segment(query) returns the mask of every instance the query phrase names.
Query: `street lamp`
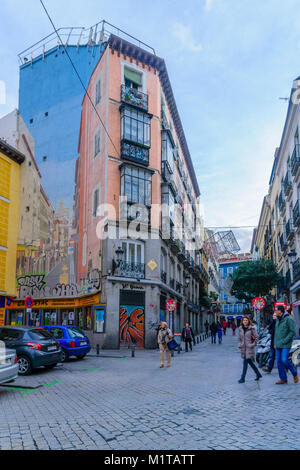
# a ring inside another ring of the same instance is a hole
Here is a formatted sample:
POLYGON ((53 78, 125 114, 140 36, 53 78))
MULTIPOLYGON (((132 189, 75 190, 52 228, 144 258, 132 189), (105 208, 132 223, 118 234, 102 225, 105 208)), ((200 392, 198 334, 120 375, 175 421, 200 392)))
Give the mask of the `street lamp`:
POLYGON ((121 262, 124 252, 124 250, 120 247, 118 247, 118 248, 115 252, 117 258, 115 261, 113 258, 112 263, 112 274, 114 274, 115 270, 120 266, 121 262))
POLYGON ((191 278, 190 275, 186 274, 185 277, 185 288, 188 288, 190 283, 191 278))

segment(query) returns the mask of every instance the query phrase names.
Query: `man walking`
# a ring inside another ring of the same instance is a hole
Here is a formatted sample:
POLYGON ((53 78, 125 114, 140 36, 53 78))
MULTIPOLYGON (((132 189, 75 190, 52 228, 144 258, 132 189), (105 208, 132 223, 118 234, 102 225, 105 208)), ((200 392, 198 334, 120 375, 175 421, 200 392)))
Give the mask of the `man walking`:
POLYGON ((216 337, 218 330, 218 326, 213 320, 213 322, 210 326, 211 336, 211 340, 212 344, 216 344, 216 337))
POLYGON ((268 366, 264 368, 262 368, 263 371, 270 374, 274 366, 275 358, 275 351, 274 342, 275 328, 277 316, 275 312, 273 315, 273 318, 269 326, 268 325, 268 330, 271 336, 271 340, 270 351, 268 366))
POLYGON ((192 350, 192 341, 194 341, 194 333, 192 327, 190 327, 189 323, 186 323, 186 324, 182 331, 182 340, 185 341, 185 351, 188 352, 188 343, 190 347, 191 352, 192 350))
POLYGON ((298 378, 297 371, 293 364, 288 359, 290 349, 294 338, 296 334, 295 329, 295 325, 294 321, 290 315, 285 311, 283 306, 279 305, 275 311, 277 317, 275 326, 274 343, 276 350, 276 358, 280 380, 275 384, 288 384, 287 378, 286 369, 290 370, 294 378, 294 383, 298 383, 298 378))

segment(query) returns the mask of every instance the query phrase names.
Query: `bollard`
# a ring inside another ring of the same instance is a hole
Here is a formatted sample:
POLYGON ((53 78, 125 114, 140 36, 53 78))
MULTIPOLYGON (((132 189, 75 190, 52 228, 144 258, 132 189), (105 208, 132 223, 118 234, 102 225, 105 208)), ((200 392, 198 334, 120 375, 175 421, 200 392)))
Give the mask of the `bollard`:
POLYGON ((197 344, 199 344, 200 340, 199 341, 199 336, 197 336, 197 344))
POLYGON ((100 347, 98 343, 96 346, 96 353, 98 357, 100 354, 100 347))
POLYGON ((200 334, 200 342, 202 342, 202 338, 200 334))
POLYGON ((135 356, 135 346, 132 346, 131 355, 132 358, 136 357, 135 356))

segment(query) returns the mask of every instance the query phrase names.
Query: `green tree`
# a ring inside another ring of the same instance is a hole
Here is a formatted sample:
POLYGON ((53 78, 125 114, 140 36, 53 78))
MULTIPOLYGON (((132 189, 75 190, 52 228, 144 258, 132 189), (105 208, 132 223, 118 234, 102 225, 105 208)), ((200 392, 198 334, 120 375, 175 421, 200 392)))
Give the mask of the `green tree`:
POLYGON ((233 283, 230 293, 239 299, 244 299, 249 303, 253 298, 261 296, 263 297, 269 294, 271 290, 275 287, 282 278, 282 276, 278 273, 276 265, 270 260, 261 259, 261 260, 242 262, 231 276, 233 283))

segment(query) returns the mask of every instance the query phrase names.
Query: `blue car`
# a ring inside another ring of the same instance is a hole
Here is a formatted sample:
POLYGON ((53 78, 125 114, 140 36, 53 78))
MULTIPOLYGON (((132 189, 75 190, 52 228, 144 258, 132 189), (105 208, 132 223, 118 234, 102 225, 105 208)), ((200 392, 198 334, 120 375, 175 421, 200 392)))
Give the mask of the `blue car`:
POLYGON ((89 339, 82 330, 75 326, 62 326, 60 325, 50 326, 46 325, 48 326, 43 326, 58 342, 61 348, 61 362, 65 362, 71 356, 75 356, 79 359, 83 359, 88 353, 91 349, 89 339))

